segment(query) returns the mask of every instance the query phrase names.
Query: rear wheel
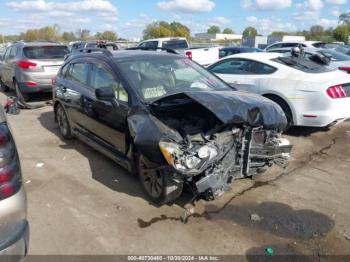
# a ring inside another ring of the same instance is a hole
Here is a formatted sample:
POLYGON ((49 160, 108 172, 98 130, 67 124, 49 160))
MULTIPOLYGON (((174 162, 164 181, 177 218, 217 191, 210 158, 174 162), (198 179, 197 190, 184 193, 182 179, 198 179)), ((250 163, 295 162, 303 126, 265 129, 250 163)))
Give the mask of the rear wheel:
POLYGON ((28 102, 30 99, 29 95, 22 92, 20 89, 19 85, 15 79, 14 82, 15 90, 17 98, 20 102, 28 102))
POLYGON ((73 138, 73 137, 67 115, 62 105, 59 104, 57 107, 56 112, 56 117, 61 135, 66 139, 70 139, 73 138))
POLYGON ((165 204, 174 202, 181 194, 183 189, 183 182, 175 179, 172 174, 163 172, 159 170, 155 169, 150 169, 147 167, 146 160, 141 154, 137 158, 138 175, 143 189, 152 202, 159 204, 165 204))
POLYGON ((265 96, 269 99, 273 101, 279 105, 285 114, 285 115, 287 119, 287 125, 284 131, 286 132, 287 131, 294 125, 293 118, 293 116, 291 110, 289 106, 283 99, 276 96, 265 96))

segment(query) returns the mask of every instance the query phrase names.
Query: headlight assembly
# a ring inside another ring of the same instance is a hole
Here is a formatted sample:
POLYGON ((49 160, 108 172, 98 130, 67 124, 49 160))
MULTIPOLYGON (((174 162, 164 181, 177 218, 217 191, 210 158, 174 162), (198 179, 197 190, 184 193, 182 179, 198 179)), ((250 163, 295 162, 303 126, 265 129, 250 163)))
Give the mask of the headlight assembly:
POLYGON ((201 147, 197 150, 193 150, 192 152, 186 152, 180 148, 177 144, 169 142, 160 142, 159 147, 164 157, 168 164, 172 166, 176 169, 180 171, 194 171, 200 169, 204 164, 217 156, 217 151, 214 147, 206 146, 201 147))

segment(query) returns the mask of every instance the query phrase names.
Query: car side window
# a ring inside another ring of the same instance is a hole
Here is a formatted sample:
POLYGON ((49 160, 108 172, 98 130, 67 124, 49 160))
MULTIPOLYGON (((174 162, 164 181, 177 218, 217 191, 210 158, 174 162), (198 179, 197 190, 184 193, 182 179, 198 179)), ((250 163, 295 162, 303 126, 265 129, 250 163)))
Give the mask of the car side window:
POLYGON ((149 41, 151 42, 146 42, 144 47, 152 49, 156 49, 158 46, 158 41, 149 41))
POLYGON ((70 80, 83 85, 87 85, 89 73, 91 69, 91 64, 83 63, 73 63, 75 64, 70 64, 70 66, 69 70, 66 74, 66 79, 70 80))
POLYGON ((18 51, 17 47, 13 46, 11 50, 9 55, 9 59, 11 59, 15 57, 17 53, 17 49, 18 51))
POLYGON ((283 45, 282 43, 282 48, 289 48, 296 47, 300 44, 296 43, 284 43, 283 45))
POLYGON ((5 59, 3 60, 7 60, 9 57, 11 51, 11 47, 8 47, 6 50, 6 51, 3 58, 5 59))
POLYGON ((66 77, 67 76, 67 72, 69 68, 70 64, 68 64, 64 66, 61 70, 61 76, 66 77))
POLYGON ((216 65, 215 65, 209 69, 211 72, 219 74, 248 74, 247 68, 248 68, 250 63, 248 60, 238 59, 230 59, 225 61, 224 61, 216 65))
POLYGON ((247 69, 250 73, 255 74, 261 75, 270 74, 274 73, 277 69, 268 65, 261 63, 253 61, 252 61, 249 68, 247 69))
POLYGON ((213 67, 209 69, 211 72, 219 74, 238 74, 242 75, 257 74, 261 75, 262 74, 271 74, 275 72, 276 70, 275 68, 265 64, 259 62, 247 60, 245 59, 232 59, 220 63, 213 67))
POLYGON ((128 102, 128 95, 123 86, 121 82, 117 81, 111 73, 102 66, 100 65, 94 65, 91 81, 91 86, 95 89, 101 88, 104 87, 109 87, 113 89, 115 93, 116 99, 123 102, 128 102))

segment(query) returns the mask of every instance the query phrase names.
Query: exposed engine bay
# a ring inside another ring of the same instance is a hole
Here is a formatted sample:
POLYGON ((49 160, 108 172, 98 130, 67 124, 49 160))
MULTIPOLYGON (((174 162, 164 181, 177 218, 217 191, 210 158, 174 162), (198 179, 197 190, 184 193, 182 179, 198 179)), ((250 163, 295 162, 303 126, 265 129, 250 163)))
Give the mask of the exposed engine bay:
POLYGON ((230 186, 235 179, 247 178, 264 172, 275 163, 283 168, 287 166, 292 147, 287 139, 282 138, 278 129, 266 129, 261 126, 254 127, 244 124, 224 123, 212 112, 208 108, 188 97, 181 97, 174 99, 168 100, 153 106, 153 114, 164 124, 181 135, 182 140, 164 139, 159 143, 160 149, 170 166, 174 168, 176 172, 182 175, 185 182, 191 185, 196 194, 205 196, 208 200, 215 199, 230 188, 230 186))

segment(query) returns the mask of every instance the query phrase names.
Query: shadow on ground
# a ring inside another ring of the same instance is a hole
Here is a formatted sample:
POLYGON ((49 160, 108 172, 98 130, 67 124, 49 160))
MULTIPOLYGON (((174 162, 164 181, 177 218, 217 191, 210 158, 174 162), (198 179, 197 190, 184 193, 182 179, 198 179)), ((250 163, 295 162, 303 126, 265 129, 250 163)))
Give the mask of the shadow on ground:
POLYGON ((310 127, 300 126, 296 126, 291 128, 284 134, 287 135, 297 137, 298 137, 302 136, 307 137, 315 133, 320 132, 327 132, 331 129, 328 127, 310 127))
MULTIPOLYGON (((54 120, 54 112, 50 111, 41 114, 38 118, 42 126, 52 133, 59 137, 64 144, 59 146, 66 150, 75 150, 88 159, 91 170, 92 178, 112 190, 130 195, 131 196, 140 197, 147 200, 147 197, 143 191, 139 182, 137 175, 131 173, 126 170, 105 156, 77 139, 68 140, 63 140, 61 136, 57 125, 54 120)), ((191 195, 187 191, 174 203, 180 206, 184 206, 191 199, 191 195)), ((150 201, 149 203, 153 205, 150 201)))
POLYGON ((214 218, 228 220, 232 221, 240 225, 267 232, 280 237, 296 239, 309 239, 319 237, 324 237, 334 226, 334 221, 324 214, 311 210, 294 210, 291 206, 276 202, 264 202, 260 204, 228 205, 221 213, 210 215, 214 218))

